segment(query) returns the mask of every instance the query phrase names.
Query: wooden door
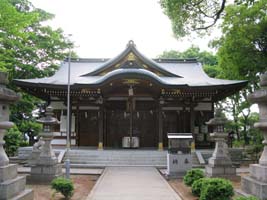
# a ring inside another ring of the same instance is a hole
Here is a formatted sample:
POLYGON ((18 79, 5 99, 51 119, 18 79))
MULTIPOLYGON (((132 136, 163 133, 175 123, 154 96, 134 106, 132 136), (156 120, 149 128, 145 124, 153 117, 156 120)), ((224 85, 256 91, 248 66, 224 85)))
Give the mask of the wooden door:
POLYGON ((146 110, 142 110, 138 111, 135 111, 133 114, 133 136, 135 136, 139 137, 140 141, 140 147, 155 147, 157 146, 158 136, 157 128, 156 113, 151 110, 152 111, 146 110))
POLYGON ((122 138, 125 136, 130 136, 130 114, 125 111, 121 110, 108 110, 106 114, 106 128, 107 130, 105 136, 105 142, 107 147, 120 148, 122 147, 122 138))
POLYGON ((93 110, 89 110, 83 111, 85 110, 80 110, 79 113, 79 145, 82 146, 97 146, 98 144, 98 130, 99 132, 98 123, 98 111, 93 110))

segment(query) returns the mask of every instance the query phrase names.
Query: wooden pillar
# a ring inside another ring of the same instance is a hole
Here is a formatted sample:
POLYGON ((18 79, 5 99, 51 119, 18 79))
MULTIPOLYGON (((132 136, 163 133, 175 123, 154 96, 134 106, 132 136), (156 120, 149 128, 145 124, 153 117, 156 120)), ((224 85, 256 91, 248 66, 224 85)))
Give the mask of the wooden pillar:
POLYGON ((131 144, 132 144, 133 130, 133 98, 130 98, 130 136, 131 144))
POLYGON ((158 145, 158 150, 161 151, 163 150, 163 122, 162 111, 162 107, 164 103, 164 100, 163 99, 159 99, 158 106, 158 122, 159 126, 157 127, 159 128, 158 132, 159 136, 158 145))
POLYGON ((75 129, 76 133, 76 145, 79 146, 80 145, 79 142, 80 138, 79 127, 79 103, 77 100, 76 111, 76 121, 75 119, 76 125, 76 131, 75 129))
POLYGON ((192 144, 191 146, 191 150, 194 151, 195 151, 195 146, 196 136, 194 132, 195 124, 195 114, 194 105, 193 101, 191 101, 190 106, 190 130, 192 134, 193 138, 192 144))
POLYGON ((69 108, 70 114, 68 119, 69 127, 69 133, 66 134, 69 134, 69 144, 70 148, 72 143, 71 142, 72 137, 71 139, 72 133, 72 100, 70 100, 70 103, 69 108))
POLYGON ((103 150, 103 121, 104 123, 103 116, 104 118, 103 111, 103 100, 104 99, 100 98, 99 103, 99 110, 98 114, 99 118, 98 122, 99 128, 98 145, 98 150, 103 150))

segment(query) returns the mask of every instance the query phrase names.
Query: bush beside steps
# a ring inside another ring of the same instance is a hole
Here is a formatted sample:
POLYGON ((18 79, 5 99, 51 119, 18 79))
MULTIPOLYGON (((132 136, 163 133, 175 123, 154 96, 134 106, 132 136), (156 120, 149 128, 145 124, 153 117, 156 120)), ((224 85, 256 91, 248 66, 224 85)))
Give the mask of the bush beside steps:
POLYGON ((71 198, 73 194, 74 188, 72 181, 69 179, 64 178, 61 177, 54 179, 51 183, 52 190, 53 189, 57 192, 62 194, 65 198, 65 199, 69 199, 71 198))

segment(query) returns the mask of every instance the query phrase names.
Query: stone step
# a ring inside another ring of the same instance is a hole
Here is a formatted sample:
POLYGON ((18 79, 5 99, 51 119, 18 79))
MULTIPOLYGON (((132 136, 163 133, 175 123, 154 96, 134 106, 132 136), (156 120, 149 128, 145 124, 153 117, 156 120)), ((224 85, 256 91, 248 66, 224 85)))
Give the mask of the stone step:
POLYGON ((26 189, 20 193, 16 196, 10 199, 11 200, 33 200, 34 198, 34 194, 32 189, 26 189))
MULTIPOLYGON (((166 166, 167 158, 167 152, 165 151, 146 150, 142 151, 143 150, 105 150, 101 151, 97 150, 70 150, 68 157, 70 160, 71 164, 77 165, 96 166, 100 167, 111 166, 166 166)), ((65 157, 64 159, 66 159, 66 155, 65 157)))
MULTIPOLYGON (((157 156, 153 157, 148 156, 146 157, 137 157, 133 156, 129 157, 131 156, 123 157, 125 156, 121 157, 117 156, 112 157, 114 156, 107 157, 103 156, 93 157, 82 156, 76 155, 78 156, 68 156, 68 158, 74 158, 89 159, 93 159, 91 160, 96 159, 111 160, 115 160, 130 159, 138 159, 143 160, 141 159, 145 160, 147 159, 151 160, 155 159, 158 160, 162 159, 160 160, 166 160, 166 157, 167 155, 163 157, 155 157, 157 156)), ((66 158, 66 157, 67 156, 63 157, 66 158)))
MULTIPOLYGON (((114 166, 119 165, 132 166, 136 165, 147 166, 166 166, 167 162, 167 151, 147 150, 134 150, 136 149, 131 150, 127 149, 111 150, 84 149, 71 149, 69 152, 68 157, 71 163, 76 164, 82 164, 86 165, 88 164, 98 166, 105 166, 110 165, 114 166)), ((19 153, 20 156, 25 158, 29 156, 32 150, 31 146, 24 148, 20 148, 19 153)), ((194 166, 199 165, 199 161, 193 152, 192 160, 194 166)), ((62 160, 63 163, 66 158, 66 153, 62 160)), ((53 151, 60 152, 58 148, 53 151)))
POLYGON ((4 182, 8 180, 13 179, 17 177, 17 165, 13 164, 8 164, 10 165, 0 167, 0 183, 4 182))
POLYGON ((0 182, 0 187, 1 195, 0 199, 10 199, 17 195, 23 191, 25 190, 26 178, 25 176, 19 176, 13 179, 10 179, 1 183, 0 182))
MULTIPOLYGON (((162 163, 163 162, 167 162, 167 160, 160 160, 154 159, 156 160, 144 159, 118 159, 110 160, 106 159, 108 160, 102 159, 83 159, 77 158, 73 158, 71 159, 70 160, 70 161, 77 162, 89 161, 96 162, 121 162, 119 161, 128 162, 158 162, 162 163)), ((65 162, 65 159, 64 160, 65 162)))
POLYGON ((164 163, 168 161, 164 160, 140 160, 136 159, 128 160, 124 159, 118 160, 98 160, 88 159, 72 158, 74 159, 70 159, 70 161, 77 162, 85 162, 83 161, 88 162, 154 162, 158 163, 158 162, 162 163, 162 162, 164 163))
MULTIPOLYGON (((83 156, 77 155, 68 155, 69 158, 77 158, 75 157, 90 159, 132 159, 136 158, 141 159, 149 159, 147 158, 154 159, 166 159, 166 154, 163 158, 163 156, 141 156, 143 157, 139 156, 100 156, 102 155, 96 156, 89 156, 81 155, 83 156)), ((66 155, 65 156, 66 158, 66 155)))
POLYGON ((123 162, 121 163, 125 162, 126 164, 126 162, 147 163, 164 163, 168 162, 164 160, 163 161, 157 160, 140 160, 136 159, 132 160, 122 160, 124 159, 120 160, 89 160, 88 158, 88 160, 76 158, 77 159, 70 159, 71 162, 78 162, 76 163, 80 162, 78 163, 84 162, 98 163, 97 162, 101 163, 99 162, 104 163, 114 163, 123 162))
MULTIPOLYGON (((70 166, 73 168, 97 168, 95 167, 99 168, 112 167, 128 167, 133 166, 133 165, 119 164, 72 164, 71 162, 70 166)), ((160 168, 165 168, 168 166, 164 165, 153 165, 153 167, 160 168)), ((138 166, 143 167, 151 167, 151 165, 134 165, 136 167, 138 166)))

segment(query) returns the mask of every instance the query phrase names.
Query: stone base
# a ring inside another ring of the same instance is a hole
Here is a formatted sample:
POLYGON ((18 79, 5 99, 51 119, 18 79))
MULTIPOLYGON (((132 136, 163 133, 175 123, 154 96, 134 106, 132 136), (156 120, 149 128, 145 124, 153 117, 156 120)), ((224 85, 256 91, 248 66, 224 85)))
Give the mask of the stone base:
POLYGON ((11 200, 32 200, 34 199, 34 195, 33 190, 29 189, 27 189, 25 190, 17 195, 17 196, 10 199, 11 200))
POLYGON ((26 178, 24 176, 20 176, 13 179, 7 180, 1 183, 0 184, 0 199, 2 200, 6 199, 10 199, 16 196, 20 193, 25 190, 26 178))
POLYGON ((58 164, 54 165, 47 165, 49 166, 41 165, 34 166, 31 168, 31 172, 29 176, 27 176, 27 183, 37 183, 50 184, 51 181, 55 178, 62 176, 62 164, 58 164))
POLYGON ((186 174, 186 172, 180 172, 182 173, 177 173, 165 174, 165 178, 168 180, 173 179, 182 179, 186 174))
POLYGON ((235 168, 231 166, 211 166, 209 165, 205 167, 205 170, 206 176, 211 177, 219 177, 223 178, 234 179, 238 178, 238 176, 236 176, 236 168, 235 168))
POLYGON ((8 164, 10 165, 0 167, 0 183, 1 183, 9 179, 12 179, 17 177, 17 165, 15 164, 8 164))
POLYGON ((241 183, 241 187, 243 191, 249 194, 256 196, 260 199, 262 200, 267 199, 267 183, 261 182, 249 176, 247 177, 242 177, 241 183))
POLYGON ((231 159, 230 161, 230 157, 212 157, 210 158, 209 158, 208 162, 210 166, 214 167, 219 166, 231 166, 232 164, 231 159))
POLYGON ((236 189, 234 190, 236 198, 237 197, 241 197, 239 196, 244 197, 250 197, 254 195, 252 195, 247 193, 240 189, 236 189))
POLYGON ((250 176, 254 179, 258 180, 258 181, 267 183, 267 166, 265 166, 258 164, 251 164, 250 167, 250 176))

